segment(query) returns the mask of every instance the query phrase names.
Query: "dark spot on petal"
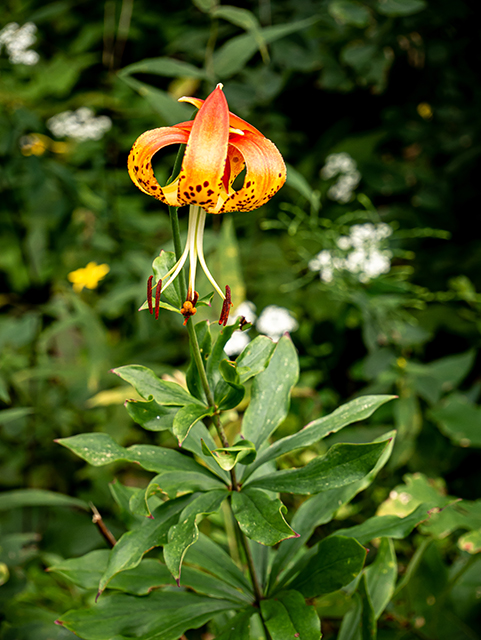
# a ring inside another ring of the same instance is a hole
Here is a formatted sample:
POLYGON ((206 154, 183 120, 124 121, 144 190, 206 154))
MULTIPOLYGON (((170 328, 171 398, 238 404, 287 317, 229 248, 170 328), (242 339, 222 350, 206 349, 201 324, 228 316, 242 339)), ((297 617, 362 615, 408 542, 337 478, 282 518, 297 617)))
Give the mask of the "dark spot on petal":
POLYGON ((208 181, 204 181, 203 185, 204 187, 208 187, 209 186, 209 182, 208 181))
POLYGON ((199 192, 202 190, 202 186, 200 185, 196 185, 196 191, 199 192))

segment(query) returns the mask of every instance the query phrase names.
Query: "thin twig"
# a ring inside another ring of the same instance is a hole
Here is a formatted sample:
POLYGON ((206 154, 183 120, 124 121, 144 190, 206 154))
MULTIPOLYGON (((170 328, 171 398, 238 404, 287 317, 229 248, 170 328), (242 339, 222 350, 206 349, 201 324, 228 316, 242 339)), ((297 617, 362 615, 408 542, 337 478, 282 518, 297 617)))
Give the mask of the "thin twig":
POLYGON ((106 526, 103 520, 101 515, 95 506, 91 502, 90 507, 93 513, 92 521, 98 528, 101 534, 107 542, 112 549, 116 545, 116 540, 114 536, 106 526))

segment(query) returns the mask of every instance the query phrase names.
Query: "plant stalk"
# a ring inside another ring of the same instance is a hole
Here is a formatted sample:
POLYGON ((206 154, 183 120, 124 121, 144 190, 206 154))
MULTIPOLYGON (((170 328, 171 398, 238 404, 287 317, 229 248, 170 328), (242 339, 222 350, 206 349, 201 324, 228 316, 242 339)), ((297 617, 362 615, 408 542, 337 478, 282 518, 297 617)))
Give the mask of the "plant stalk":
MULTIPOLYGON (((187 322, 187 327, 189 336, 192 354, 196 365, 208 405, 216 410, 213 416, 213 422, 223 447, 228 447, 229 443, 221 423, 219 413, 215 404, 214 397, 210 388, 204 364, 203 358, 192 319, 187 322)), ((245 554, 247 566, 250 574, 257 602, 264 598, 255 569, 253 558, 246 536, 239 528, 239 537, 245 554)), ((182 254, 178 216, 176 208, 169 207, 175 255, 177 261, 182 254)), ((240 491, 236 476, 235 469, 230 469, 232 491, 240 491)), ((180 274, 180 285, 182 298, 185 299, 186 293, 186 283, 183 269, 180 274)))

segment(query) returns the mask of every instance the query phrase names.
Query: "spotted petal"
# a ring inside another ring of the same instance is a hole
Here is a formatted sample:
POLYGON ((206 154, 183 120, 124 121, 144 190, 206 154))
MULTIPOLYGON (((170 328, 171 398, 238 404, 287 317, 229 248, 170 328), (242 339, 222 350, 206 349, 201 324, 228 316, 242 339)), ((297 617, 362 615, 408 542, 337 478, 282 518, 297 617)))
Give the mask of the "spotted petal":
POLYGON ((201 206, 208 212, 215 210, 223 189, 222 179, 225 168, 229 135, 229 115, 227 102, 219 84, 205 101, 197 114, 190 133, 179 177, 178 201, 184 204, 197 204, 201 206))
POLYGON ((163 127, 147 131, 138 138, 133 146, 128 159, 128 172, 135 185, 143 192, 154 197, 171 206, 180 206, 177 196, 177 182, 162 188, 154 176, 151 160, 155 153, 164 147, 173 144, 182 144, 187 143, 189 136, 189 131, 180 127, 188 123, 183 123, 174 127, 163 127))
POLYGON ((230 135, 229 145, 241 153, 247 167, 243 188, 228 197, 220 209, 219 213, 234 211, 249 211, 265 204, 283 185, 286 179, 286 169, 283 159, 276 146, 265 137, 246 130, 244 136, 236 135, 230 135))
MULTIPOLYGON (((236 115, 229 111, 229 123, 230 127, 235 129, 239 129, 243 131, 250 131, 264 137, 263 134, 250 124, 236 115)), ((179 99, 179 102, 187 102, 199 109, 203 106, 204 100, 198 98, 192 97, 183 97, 179 99)))

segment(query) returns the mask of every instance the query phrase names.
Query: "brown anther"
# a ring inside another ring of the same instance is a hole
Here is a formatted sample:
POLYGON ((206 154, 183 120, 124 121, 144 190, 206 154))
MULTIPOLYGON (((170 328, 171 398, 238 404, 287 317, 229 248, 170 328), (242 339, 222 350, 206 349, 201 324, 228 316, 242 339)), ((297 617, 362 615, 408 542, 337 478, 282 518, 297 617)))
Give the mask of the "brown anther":
POLYGON ((191 301, 193 306, 194 308, 199 298, 199 296, 198 292, 194 291, 194 293, 191 301))
POLYGON ((157 320, 159 316, 160 308, 160 300, 162 284, 162 280, 159 280, 156 286, 155 297, 155 319, 157 320))
POLYGON ((149 311, 151 315, 153 314, 152 295, 152 285, 153 277, 152 275, 148 278, 147 287, 147 299, 149 311))
POLYGON ((220 325, 226 326, 229 316, 230 308, 234 305, 231 301, 231 292, 230 287, 226 284, 226 296, 224 300, 220 317, 219 322, 220 325))
MULTIPOLYGON (((197 310, 194 305, 190 300, 186 300, 183 304, 182 308, 180 310, 185 319, 184 322, 184 326, 186 325, 190 317, 194 315, 197 311, 197 310)), ((197 299, 194 294, 194 299, 197 300, 198 296, 197 294, 197 299)))
POLYGON ((240 316, 239 321, 239 329, 241 329, 249 323, 244 316, 240 316))

